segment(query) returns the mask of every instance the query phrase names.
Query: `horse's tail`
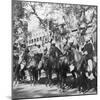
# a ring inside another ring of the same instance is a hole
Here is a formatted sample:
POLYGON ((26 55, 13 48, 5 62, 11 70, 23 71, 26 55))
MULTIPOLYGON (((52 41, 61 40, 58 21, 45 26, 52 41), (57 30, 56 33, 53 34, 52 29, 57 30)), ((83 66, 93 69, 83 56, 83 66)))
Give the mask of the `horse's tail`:
POLYGON ((38 69, 41 69, 43 64, 42 60, 41 60, 38 65, 38 69))

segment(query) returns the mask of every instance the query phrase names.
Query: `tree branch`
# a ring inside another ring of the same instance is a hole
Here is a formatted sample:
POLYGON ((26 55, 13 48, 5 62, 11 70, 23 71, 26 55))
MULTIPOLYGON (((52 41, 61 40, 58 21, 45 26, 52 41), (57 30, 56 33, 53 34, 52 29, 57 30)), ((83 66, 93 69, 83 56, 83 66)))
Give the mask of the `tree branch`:
POLYGON ((45 25, 46 26, 44 22, 38 15, 36 11, 35 5, 31 5, 30 3, 30 7, 32 8, 33 12, 30 14, 34 14, 38 19, 40 23, 41 24, 42 24, 45 29, 45 25))

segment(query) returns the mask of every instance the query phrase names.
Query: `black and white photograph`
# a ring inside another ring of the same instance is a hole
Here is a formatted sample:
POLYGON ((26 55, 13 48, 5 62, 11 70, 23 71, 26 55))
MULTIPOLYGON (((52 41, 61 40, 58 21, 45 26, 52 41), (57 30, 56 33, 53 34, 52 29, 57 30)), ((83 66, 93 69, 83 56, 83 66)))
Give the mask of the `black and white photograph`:
POLYGON ((12 0, 12 37, 12 99, 25 99, 44 98, 69 96, 88 95, 96 95, 98 89, 97 84, 98 70, 97 61, 97 54, 98 56, 97 49, 97 38, 98 34, 97 31, 98 25, 97 27, 98 13, 98 6, 94 5, 74 4, 65 3, 49 2, 36 1, 12 0))

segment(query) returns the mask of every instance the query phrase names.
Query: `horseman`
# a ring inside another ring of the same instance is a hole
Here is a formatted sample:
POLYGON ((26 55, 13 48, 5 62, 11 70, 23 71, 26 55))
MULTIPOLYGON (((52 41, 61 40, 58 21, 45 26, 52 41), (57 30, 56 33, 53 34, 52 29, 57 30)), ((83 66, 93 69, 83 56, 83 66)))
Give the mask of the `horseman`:
POLYGON ((48 52, 47 46, 44 50, 43 55, 43 57, 46 57, 48 52))
POLYGON ((88 65, 87 70, 90 74, 89 75, 92 73, 93 69, 93 52, 94 54, 93 49, 93 45, 90 38, 92 38, 90 36, 86 36, 85 39, 86 42, 83 48, 82 47, 83 54, 87 55, 85 57, 87 64, 88 65))
POLYGON ((49 51, 49 57, 48 61, 49 59, 48 64, 49 72, 50 70, 56 72, 57 76, 58 79, 59 75, 59 59, 62 54, 62 52, 56 47, 55 42, 56 41, 52 41, 49 51))
POLYGON ((68 40, 68 44, 69 48, 67 50, 69 59, 69 63, 70 65, 74 63, 74 54, 72 50, 73 45, 74 47, 74 42, 73 38, 71 38, 68 40))
POLYGON ((23 59, 23 61, 24 59, 26 63, 25 68, 27 67, 29 60, 29 53, 30 51, 28 47, 27 47, 24 52, 22 57, 23 59))

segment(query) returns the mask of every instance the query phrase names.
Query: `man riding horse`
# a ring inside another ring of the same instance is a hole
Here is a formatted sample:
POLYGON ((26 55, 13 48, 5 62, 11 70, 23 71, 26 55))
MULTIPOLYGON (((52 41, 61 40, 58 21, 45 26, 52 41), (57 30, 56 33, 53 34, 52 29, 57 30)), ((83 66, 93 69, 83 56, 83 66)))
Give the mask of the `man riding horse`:
MULTIPOLYGON (((49 56, 54 58, 56 62, 57 60, 58 62, 58 60, 61 54, 62 55, 63 55, 59 48, 56 46, 54 41, 53 41, 50 48, 49 52, 49 56)), ((55 65, 54 67, 56 67, 55 65)))
POLYGON ((62 53, 56 46, 54 41, 52 41, 49 51, 49 55, 48 64, 47 63, 48 67, 48 70, 51 75, 50 74, 50 79, 52 76, 52 72, 55 72, 57 76, 57 79, 59 79, 59 58, 61 54, 62 56, 62 53))

